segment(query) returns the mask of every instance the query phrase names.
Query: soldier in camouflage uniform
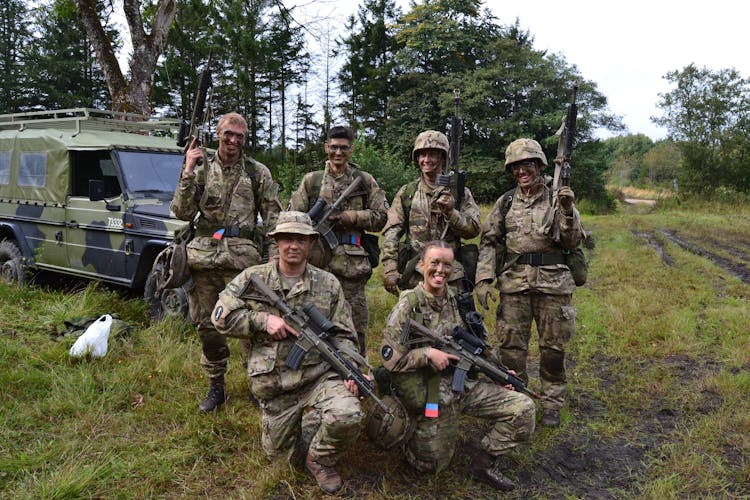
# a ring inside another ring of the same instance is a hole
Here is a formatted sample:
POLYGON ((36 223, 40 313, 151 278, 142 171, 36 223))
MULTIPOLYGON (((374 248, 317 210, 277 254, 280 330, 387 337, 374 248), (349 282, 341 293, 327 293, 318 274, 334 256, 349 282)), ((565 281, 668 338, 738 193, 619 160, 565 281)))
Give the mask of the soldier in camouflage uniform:
MULTIPOLYGON (((437 185, 437 179, 446 164, 449 152, 449 144, 446 136, 440 132, 429 130, 419 134, 416 139, 412 155, 413 160, 419 167, 421 174, 419 179, 400 188, 394 198, 388 213, 388 219, 384 230, 382 260, 384 271, 384 285, 387 291, 397 295, 399 289, 411 289, 422 279, 420 267, 413 268, 425 244, 431 240, 441 239, 450 242, 456 252, 459 248, 462 239, 471 239, 480 233, 480 211, 467 187, 460 207, 455 207, 455 201, 448 188, 437 185)), ((451 284, 459 290, 471 290, 471 283, 464 285, 464 268, 457 258, 451 284)))
POLYGON ((381 350, 384 366, 390 372, 395 391, 415 423, 414 432, 407 440, 405 446, 407 461, 421 472, 438 472, 448 465, 454 452, 459 429, 459 415, 464 414, 488 420, 493 425, 477 444, 481 450, 472 462, 472 471, 477 478, 501 490, 510 490, 516 485, 498 469, 498 457, 508 453, 522 443, 529 441, 534 431, 535 405, 528 396, 512 390, 512 386, 503 386, 483 379, 467 378, 464 393, 453 392, 451 387, 453 371, 450 364, 460 358, 428 345, 404 347, 400 341, 403 328, 407 318, 421 323, 428 328, 449 333, 454 326, 463 326, 453 290, 446 286, 454 265, 452 245, 441 240, 423 245, 423 255, 420 260, 425 280, 412 289, 403 292, 388 319, 381 350))
POLYGON ((358 166, 348 161, 353 151, 352 145, 354 136, 351 130, 338 125, 329 130, 324 148, 328 157, 324 170, 306 174, 297 189, 292 195, 287 209, 308 212, 319 197, 325 200, 329 205, 335 202, 357 176, 363 177, 362 188, 353 193, 342 204, 339 212, 333 214, 327 219, 335 224, 334 229, 340 244, 331 251, 321 237, 317 243, 316 259, 311 259, 312 263, 334 274, 339 280, 352 310, 352 318, 357 332, 361 354, 365 354, 365 333, 370 319, 365 291, 365 286, 373 272, 366 249, 361 245, 365 231, 379 232, 386 222, 388 206, 385 193, 370 174, 360 170, 358 166))
POLYGON ((574 250, 581 242, 583 231, 578 212, 574 205, 574 192, 565 185, 557 191, 558 207, 554 206, 550 176, 541 175, 547 159, 540 145, 532 139, 518 139, 507 146, 505 163, 506 171, 516 177, 517 187, 499 198, 483 224, 475 291, 481 305, 488 310, 488 298, 492 297, 492 282, 497 278, 496 288, 500 291, 500 303, 497 309, 496 334, 499 340, 497 354, 506 366, 515 370, 524 381, 529 381, 526 367, 532 320, 539 331, 542 425, 559 426, 559 412, 564 403, 566 391, 565 349, 574 332, 576 311, 570 300, 576 285, 565 260, 563 250, 574 250))
POLYGON ((275 230, 271 234, 276 240, 279 255, 267 263, 248 268, 241 273, 220 293, 212 318, 217 329, 222 333, 252 338, 248 369, 251 391, 259 402, 262 418, 262 445, 269 458, 293 461, 297 451, 307 446, 301 435, 311 436, 305 459, 305 466, 326 493, 334 493, 342 487, 342 480, 334 468, 344 452, 357 438, 362 415, 356 386, 352 380, 344 381, 312 348, 305 356, 298 371, 287 367, 285 361, 296 340, 295 332, 261 293, 253 288, 250 276, 257 276, 296 310, 312 302, 334 326, 329 332, 331 341, 347 358, 346 351, 356 354, 357 340, 351 318, 351 312, 338 281, 333 275, 307 263, 307 255, 316 237, 309 216, 301 211, 281 212, 275 230), (306 425, 316 425, 316 429, 302 429, 306 425), (316 418, 307 418, 314 413, 316 418))
POLYGON ((176 217, 183 220, 192 220, 199 213, 195 237, 187 246, 187 256, 192 278, 192 286, 188 292, 191 319, 195 322, 202 344, 201 365, 211 380, 207 397, 198 405, 201 411, 212 411, 222 405, 226 400, 224 378, 229 357, 229 348, 225 337, 217 333, 210 320, 210 315, 219 293, 240 270, 260 262, 262 252, 262 232, 274 226, 281 208, 278 198, 278 186, 273 180, 267 167, 244 155, 242 151, 248 129, 245 119, 237 113, 228 113, 221 118, 217 126, 219 145, 216 155, 203 167, 197 168, 204 152, 193 143, 188 150, 171 206, 176 217), (256 227, 258 214, 262 218, 263 228, 256 227))

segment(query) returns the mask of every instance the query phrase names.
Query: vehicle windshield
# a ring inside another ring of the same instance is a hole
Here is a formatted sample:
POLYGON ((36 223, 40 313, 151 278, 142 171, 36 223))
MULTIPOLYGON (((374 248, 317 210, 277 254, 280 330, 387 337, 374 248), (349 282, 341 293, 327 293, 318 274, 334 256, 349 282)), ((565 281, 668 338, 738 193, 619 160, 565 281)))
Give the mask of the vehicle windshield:
POLYGON ((116 150, 114 153, 121 168, 127 193, 134 198, 143 197, 162 197, 170 199, 173 195, 178 181, 183 160, 183 156, 176 152, 153 152, 116 150))

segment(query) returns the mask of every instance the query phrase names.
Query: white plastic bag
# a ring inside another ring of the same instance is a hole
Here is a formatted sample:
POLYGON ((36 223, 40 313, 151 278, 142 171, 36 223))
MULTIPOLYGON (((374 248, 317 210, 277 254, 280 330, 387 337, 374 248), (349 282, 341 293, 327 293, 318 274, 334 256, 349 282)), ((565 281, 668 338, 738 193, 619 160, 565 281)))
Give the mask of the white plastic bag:
POLYGON ((108 314, 103 315, 90 325, 82 335, 78 338, 69 351, 70 356, 75 357, 82 357, 90 353, 92 357, 97 358, 103 357, 107 353, 108 345, 108 339, 112 324, 112 316, 108 314))

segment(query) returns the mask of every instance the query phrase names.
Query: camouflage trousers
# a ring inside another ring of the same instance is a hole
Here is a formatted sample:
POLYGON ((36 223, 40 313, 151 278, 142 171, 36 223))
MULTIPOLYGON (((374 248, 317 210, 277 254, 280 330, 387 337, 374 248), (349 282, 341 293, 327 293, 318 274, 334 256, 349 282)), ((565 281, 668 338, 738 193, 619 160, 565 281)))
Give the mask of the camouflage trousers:
POLYGON ((188 297, 191 320, 196 323, 198 332, 202 345, 202 354, 200 364, 210 379, 222 376, 226 373, 230 352, 226 337, 217 332, 210 319, 219 294, 239 272, 235 270, 225 270, 205 271, 191 270, 193 286, 188 290, 188 297))
POLYGON ((538 293, 518 293, 516 294, 501 294, 500 303, 497 310, 496 333, 499 342, 495 354, 507 367, 516 371, 519 377, 528 383, 527 361, 532 322, 533 321, 539 334, 540 357, 541 403, 543 409, 558 410, 564 405, 566 393, 565 350, 575 330, 576 309, 571 304, 572 295, 553 295, 538 293))
POLYGON ((406 457, 409 463, 421 472, 437 472, 446 468, 451 461, 459 434, 459 418, 461 414, 472 416, 490 421, 492 426, 477 444, 492 456, 496 457, 506 454, 519 445, 530 440, 535 428, 535 404, 528 396, 489 382, 467 379, 464 393, 454 393, 451 387, 452 377, 442 376, 440 384, 439 416, 435 418, 426 418, 423 413, 409 418, 415 418, 415 430, 405 447, 406 457))
POLYGON ((298 390, 284 393, 270 400, 261 400, 260 405, 262 420, 262 447, 270 459, 301 460, 308 451, 320 464, 331 466, 335 465, 343 454, 357 438, 362 417, 359 399, 350 392, 339 377, 324 379, 331 374, 327 373, 319 379, 298 390))
POLYGON ((365 356, 366 352, 366 345, 365 332, 369 323, 369 312, 365 289, 367 278, 363 279, 349 279, 337 276, 342 288, 345 297, 351 308, 352 320, 357 334, 360 354, 365 356))

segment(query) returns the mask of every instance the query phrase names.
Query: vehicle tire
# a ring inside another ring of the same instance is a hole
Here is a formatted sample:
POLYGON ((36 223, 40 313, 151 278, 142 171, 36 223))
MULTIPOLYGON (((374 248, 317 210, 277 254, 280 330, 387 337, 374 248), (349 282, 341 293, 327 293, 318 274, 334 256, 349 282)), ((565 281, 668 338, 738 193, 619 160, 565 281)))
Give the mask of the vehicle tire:
POLYGON ((6 283, 20 286, 24 284, 25 280, 25 272, 23 255, 17 243, 13 240, 7 239, 3 239, 0 243, 0 280, 6 283))
POLYGON ((183 287, 165 289, 161 293, 157 293, 156 286, 156 274, 150 273, 144 286, 144 299, 149 306, 149 318, 153 321, 159 321, 164 318, 170 316, 174 316, 189 319, 189 307, 187 293, 183 287))

